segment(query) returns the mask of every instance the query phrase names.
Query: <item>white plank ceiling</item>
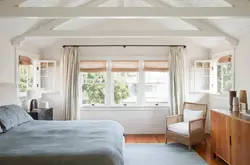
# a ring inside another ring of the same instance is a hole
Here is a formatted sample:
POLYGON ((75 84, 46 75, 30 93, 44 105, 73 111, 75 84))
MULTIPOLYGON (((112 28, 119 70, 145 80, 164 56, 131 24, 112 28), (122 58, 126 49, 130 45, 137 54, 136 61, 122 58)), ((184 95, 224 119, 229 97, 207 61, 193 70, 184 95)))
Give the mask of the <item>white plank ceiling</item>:
MULTIPOLYGON (((97 30, 166 30, 198 30, 197 28, 190 24, 180 19, 173 18, 157 19, 84 19, 77 18, 66 21, 52 30, 82 30, 86 29, 97 30)), ((44 23, 50 20, 44 20, 36 18, 16 18, 10 19, 4 18, 0 18, 0 31, 12 39, 23 34, 33 28, 44 23)), ((250 19, 244 18, 233 19, 216 19, 204 20, 202 21, 218 29, 235 38, 239 39, 243 36, 250 34, 250 19)), ((228 2, 236 2, 237 5, 246 3, 247 0, 159 0, 160 3, 175 7, 231 7, 234 6, 228 2)), ((24 2, 18 7, 76 7, 81 5, 88 4, 92 0, 28 0, 24 2)), ((98 6, 100 7, 154 7, 145 0, 109 0, 98 6)), ((210 48, 215 46, 219 44, 224 41, 212 39, 193 39, 198 43, 199 43, 203 46, 210 48)), ((42 39, 38 42, 36 38, 37 44, 35 45, 43 47, 47 44, 42 44, 43 40, 42 39)))

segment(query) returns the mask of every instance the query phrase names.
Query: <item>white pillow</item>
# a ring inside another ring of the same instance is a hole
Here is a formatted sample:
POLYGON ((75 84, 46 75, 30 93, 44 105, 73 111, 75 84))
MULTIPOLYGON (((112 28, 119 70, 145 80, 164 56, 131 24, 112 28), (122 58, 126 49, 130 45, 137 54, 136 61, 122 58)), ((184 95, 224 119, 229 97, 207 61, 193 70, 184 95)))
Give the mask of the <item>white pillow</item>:
POLYGON ((184 117, 184 122, 188 122, 193 120, 197 120, 198 119, 203 118, 203 111, 199 111, 195 110, 184 109, 184 115, 183 113, 184 117))

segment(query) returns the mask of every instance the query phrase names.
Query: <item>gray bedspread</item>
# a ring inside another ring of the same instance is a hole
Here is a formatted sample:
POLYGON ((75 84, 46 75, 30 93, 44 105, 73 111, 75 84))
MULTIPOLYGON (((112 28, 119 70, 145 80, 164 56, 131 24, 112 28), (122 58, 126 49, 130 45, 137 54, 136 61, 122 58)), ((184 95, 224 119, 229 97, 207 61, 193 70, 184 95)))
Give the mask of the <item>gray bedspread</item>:
POLYGON ((123 135, 124 131, 121 125, 112 121, 31 121, 12 129, 6 133, 0 135, 0 165, 23 165, 27 164, 38 165, 123 165, 123 135))

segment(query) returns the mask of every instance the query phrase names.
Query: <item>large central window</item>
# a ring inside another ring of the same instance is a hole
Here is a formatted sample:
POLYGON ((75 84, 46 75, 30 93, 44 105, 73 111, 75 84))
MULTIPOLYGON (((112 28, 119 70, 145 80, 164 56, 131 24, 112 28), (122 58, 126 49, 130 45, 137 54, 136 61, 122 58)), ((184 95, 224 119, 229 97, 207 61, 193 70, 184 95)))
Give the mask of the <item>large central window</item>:
POLYGON ((117 61, 80 61, 81 80, 81 84, 82 90, 81 89, 82 103, 84 105, 89 105, 93 106, 104 105, 119 105, 123 106, 136 105, 159 105, 168 104, 169 87, 169 77, 168 70, 167 61, 139 61, 137 60, 117 61))

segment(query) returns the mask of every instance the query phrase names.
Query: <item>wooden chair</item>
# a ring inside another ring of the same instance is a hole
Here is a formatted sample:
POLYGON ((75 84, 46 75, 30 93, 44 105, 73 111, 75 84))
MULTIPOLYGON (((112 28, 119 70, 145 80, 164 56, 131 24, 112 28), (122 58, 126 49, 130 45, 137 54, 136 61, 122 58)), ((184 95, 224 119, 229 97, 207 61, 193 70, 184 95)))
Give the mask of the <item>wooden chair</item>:
POLYGON ((205 104, 200 104, 185 102, 182 110, 181 115, 176 116, 172 116, 166 117, 166 136, 165 134, 166 145, 168 140, 175 141, 175 142, 184 144, 188 146, 190 151, 193 144, 194 145, 201 142, 206 142, 204 131, 205 131, 205 123, 207 111, 207 105, 205 104), (183 115, 184 109, 186 109, 196 111, 203 111, 203 117, 199 119, 190 121, 188 122, 183 122, 184 120, 183 115), (184 129, 180 131, 176 131, 180 128, 176 128, 176 130, 173 130, 174 128, 174 124, 178 126, 177 122, 180 125, 185 125, 180 129, 184 129), (169 129, 171 126, 171 132, 169 129))

